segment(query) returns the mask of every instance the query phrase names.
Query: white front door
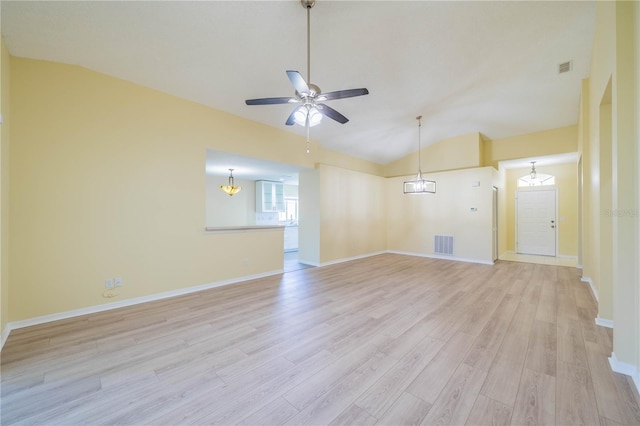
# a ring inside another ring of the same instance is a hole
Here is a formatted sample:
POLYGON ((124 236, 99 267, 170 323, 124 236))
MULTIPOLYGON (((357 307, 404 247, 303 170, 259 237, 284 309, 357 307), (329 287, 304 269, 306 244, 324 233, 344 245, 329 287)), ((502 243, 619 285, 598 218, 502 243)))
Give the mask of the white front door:
POLYGON ((523 254, 543 255, 550 256, 556 256, 556 232, 557 228, 556 211, 556 189, 549 190, 539 190, 517 191, 516 195, 517 217, 516 251, 523 254))

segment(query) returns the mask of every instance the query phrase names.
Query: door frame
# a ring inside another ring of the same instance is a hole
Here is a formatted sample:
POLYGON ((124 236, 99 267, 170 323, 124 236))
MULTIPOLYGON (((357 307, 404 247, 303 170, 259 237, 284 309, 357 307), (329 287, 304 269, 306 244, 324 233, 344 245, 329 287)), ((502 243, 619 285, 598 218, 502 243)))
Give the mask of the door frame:
POLYGON ((560 227, 558 217, 558 190, 557 186, 550 185, 548 186, 543 186, 524 188, 516 188, 515 201, 515 253, 519 254, 518 247, 519 240, 518 229, 519 231, 518 222, 518 196, 520 192, 543 191, 554 191, 555 195, 555 213, 554 211, 555 219, 555 256, 537 255, 530 254, 535 256, 558 257, 559 253, 558 251, 559 247, 559 235, 560 227))
POLYGON ((493 197, 492 202, 493 206, 492 207, 493 212, 492 216, 492 239, 493 251, 492 255, 494 264, 499 258, 499 208, 498 193, 499 195, 498 187, 494 186, 493 185, 492 190, 493 197))

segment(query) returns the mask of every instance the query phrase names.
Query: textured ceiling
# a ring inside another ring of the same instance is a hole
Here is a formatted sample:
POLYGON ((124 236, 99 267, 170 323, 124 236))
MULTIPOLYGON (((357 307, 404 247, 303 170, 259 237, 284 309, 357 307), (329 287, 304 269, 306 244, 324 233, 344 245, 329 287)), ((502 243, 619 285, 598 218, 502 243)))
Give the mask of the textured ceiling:
MULTIPOLYGON (((351 120, 343 125, 327 119, 312 129, 312 137, 324 147, 385 165, 418 149, 416 115, 423 115, 422 146, 450 137, 478 131, 493 139, 576 124, 581 80, 587 76, 595 23, 594 2, 522 2, 330 1, 318 0, 311 12, 311 80, 326 92, 349 88, 368 87, 371 95, 327 102, 351 120), (558 75, 558 63, 573 60, 573 71, 558 75)), ((11 55, 75 64, 302 135, 304 128, 284 126, 291 106, 245 106, 244 99, 294 94, 284 70, 300 70, 306 77, 306 14, 299 1, 221 1, 13 2, 2 1, 2 32, 11 55)))

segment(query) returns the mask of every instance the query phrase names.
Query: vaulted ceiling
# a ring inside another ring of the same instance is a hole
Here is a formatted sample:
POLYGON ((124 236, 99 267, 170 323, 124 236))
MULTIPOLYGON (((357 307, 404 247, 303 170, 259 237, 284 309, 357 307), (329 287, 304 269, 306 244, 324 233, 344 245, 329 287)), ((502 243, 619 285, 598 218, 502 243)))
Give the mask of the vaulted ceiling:
MULTIPOLYGON (((417 150, 417 115, 423 115, 422 146, 450 137, 477 131, 493 139, 577 124, 581 80, 587 77, 595 24, 595 2, 534 2, 330 1, 318 0, 311 12, 311 82, 328 91, 365 87, 371 92, 368 96, 330 101, 330 105, 351 120, 343 125, 327 119, 312 129, 312 138, 325 148, 384 164, 417 150), (558 74, 558 65, 572 60, 572 71, 558 74)), ((2 33, 11 55, 75 64, 302 135, 304 128, 285 126, 291 105, 246 106, 244 99, 294 95, 284 70, 298 70, 306 77, 306 12, 298 0, 280 1, 101 1, 61 2, 2 1, 2 33)))

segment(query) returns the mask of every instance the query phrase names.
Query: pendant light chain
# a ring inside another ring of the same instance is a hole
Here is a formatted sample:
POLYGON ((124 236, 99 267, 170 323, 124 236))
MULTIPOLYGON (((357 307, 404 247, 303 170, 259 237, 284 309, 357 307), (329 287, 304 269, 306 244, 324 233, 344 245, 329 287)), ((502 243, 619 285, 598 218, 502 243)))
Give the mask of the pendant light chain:
POLYGON ((406 194, 435 194, 436 190, 436 182, 432 180, 424 179, 422 175, 421 166, 421 122, 422 116, 417 116, 418 124, 418 172, 414 179, 406 181, 404 181, 403 188, 403 192, 406 194))

